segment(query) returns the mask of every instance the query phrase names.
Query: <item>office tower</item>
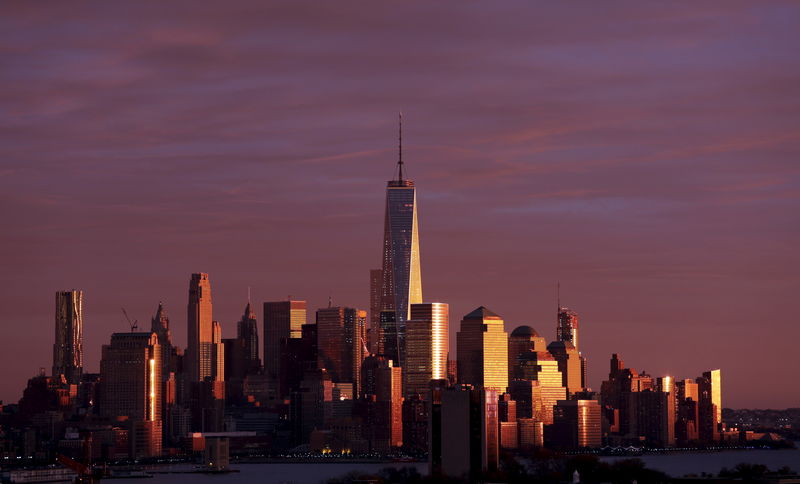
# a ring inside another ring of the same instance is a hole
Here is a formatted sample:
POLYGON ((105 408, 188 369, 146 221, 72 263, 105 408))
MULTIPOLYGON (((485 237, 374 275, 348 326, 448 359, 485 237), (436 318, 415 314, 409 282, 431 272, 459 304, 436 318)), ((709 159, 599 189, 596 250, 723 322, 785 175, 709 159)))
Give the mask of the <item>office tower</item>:
POLYGON ((498 417, 500 425, 500 432, 499 437, 500 447, 506 449, 518 449, 518 427, 516 409, 516 402, 509 393, 505 393, 499 396, 498 403, 498 417))
POLYGON ((361 376, 362 384, 360 408, 359 412, 365 421, 365 436, 371 443, 371 450, 388 451, 390 447, 399 447, 403 445, 403 412, 402 369, 393 365, 392 360, 388 360, 382 356, 372 355, 363 360, 361 376))
POLYGON ((340 383, 353 383, 356 396, 359 392, 361 364, 365 356, 366 332, 366 311, 344 307, 330 307, 317 310, 318 366, 327 370, 333 382, 340 383))
POLYGON ((211 351, 211 372, 210 377, 212 381, 224 381, 225 370, 224 369, 225 358, 224 353, 224 346, 222 340, 222 331, 220 323, 217 321, 212 321, 212 340, 210 345, 211 351))
POLYGON ((404 392, 406 396, 417 394, 427 395, 431 380, 443 380, 447 378, 447 358, 449 351, 449 306, 444 303, 420 303, 411 305, 411 318, 406 324, 406 365, 404 369, 404 392))
POLYGON ((333 400, 333 383, 326 369, 318 369, 307 372, 300 384, 299 389, 291 393, 290 414, 290 421, 292 425, 292 432, 293 442, 297 445, 308 443, 311 432, 315 429, 324 429, 325 417, 325 403, 333 400))
POLYGON ((430 399, 430 395, 426 396, 419 394, 415 394, 403 400, 402 412, 403 442, 404 449, 408 452, 414 454, 420 454, 428 451, 428 431, 430 399))
POLYGON ((281 360, 285 365, 284 377, 279 383, 278 394, 282 398, 299 389, 301 382, 308 371, 317 370, 318 352, 317 348, 318 342, 317 325, 314 323, 301 325, 301 338, 292 338, 284 339, 281 351, 282 356, 281 360))
POLYGON ((498 395, 496 390, 474 388, 468 385, 458 386, 439 390, 439 396, 432 399, 431 422, 431 438, 429 456, 430 475, 434 478, 438 476, 459 477, 467 475, 473 480, 479 479, 482 474, 497 470, 499 462, 499 440, 498 395))
POLYGON ((287 369, 282 363, 281 350, 284 345, 283 340, 300 338, 302 334, 302 326, 307 323, 306 301, 294 300, 286 300, 288 301, 264 302, 264 367, 266 374, 280 382, 279 388, 286 388, 286 374, 287 369))
POLYGON ((699 415, 699 437, 702 442, 707 443, 712 443, 720 441, 720 434, 723 429, 722 416, 721 375, 721 370, 717 369, 708 372, 704 372, 702 376, 696 379, 699 395, 698 409, 699 415))
POLYGON ((53 349, 53 360, 52 375, 54 379, 59 380, 63 376, 67 384, 79 384, 81 378, 83 361, 83 292, 78 290, 56 292, 55 301, 55 339, 53 349))
POLYGON ((241 319, 237 322, 237 339, 241 340, 240 346, 244 348, 243 358, 245 374, 250 374, 257 373, 261 367, 261 361, 259 355, 260 352, 257 321, 256 315, 249 301, 248 301, 241 319))
POLYGON ((531 418, 518 418, 517 421, 519 434, 518 443, 520 450, 528 452, 537 449, 542 448, 544 444, 544 425, 542 421, 531 418))
POLYGON ((579 400, 559 400, 554 409, 554 425, 545 428, 545 442, 551 447, 567 450, 575 450, 589 448, 596 448, 601 446, 601 408, 597 400, 577 399, 579 400))
POLYGON ((699 397, 698 385, 694 380, 688 379, 676 381, 677 403, 675 433, 676 443, 681 446, 687 446, 692 442, 697 441, 699 437, 698 433, 699 413, 698 405, 699 397))
POLYGON ((565 307, 561 307, 559 303, 557 322, 557 334, 556 341, 570 342, 577 351, 579 348, 579 340, 578 336, 579 332, 578 316, 577 313, 565 307))
POLYGON ((404 368, 405 345, 405 323, 410 317, 410 304, 423 302, 422 293, 416 195, 414 182, 403 177, 402 145, 400 143, 397 179, 389 181, 387 185, 382 263, 381 311, 392 311, 394 318, 386 317, 382 328, 383 350, 384 354, 404 368))
POLYGON ((382 269, 370 269, 370 305, 368 335, 368 344, 370 353, 377 354, 384 354, 381 337, 380 314, 382 307, 382 300, 381 293, 383 277, 383 273, 382 269))
POLYGON ((562 380, 563 384, 567 389, 570 395, 582 390, 583 375, 581 359, 581 356, 571 343, 567 341, 554 341, 547 346, 548 350, 558 363, 559 369, 562 374, 562 380))
POLYGON ((194 273, 191 277, 189 287, 188 318, 188 343, 185 355, 185 369, 188 382, 202 381, 212 375, 212 354, 213 350, 212 341, 213 334, 211 288, 208 273, 194 273))
POLYGON ((157 334, 159 345, 161 348, 162 363, 161 376, 164 382, 168 381, 171 373, 175 372, 174 351, 171 339, 171 333, 169 325, 169 319, 164 308, 163 304, 159 302, 156 313, 151 320, 151 332, 157 334))
POLYGON ((521 356, 521 379, 509 381, 509 392, 517 402, 517 413, 519 417, 528 418, 534 418, 548 425, 553 423, 553 408, 559 400, 567 399, 567 389, 563 385, 563 379, 556 360, 548 352, 536 351, 529 351, 521 356))
POLYGON ((110 345, 103 345, 100 365, 102 386, 101 395, 103 414, 112 419, 126 417, 129 423, 131 455, 135 457, 151 457, 160 455, 162 442, 162 412, 161 350, 156 332, 112 333, 110 345))
POLYGON ((508 352, 509 380, 517 379, 522 377, 520 373, 520 357, 528 351, 547 351, 547 347, 545 339, 538 334, 532 327, 523 325, 518 327, 513 330, 509 338, 508 347, 508 352))
POLYGON ((500 392, 504 392, 508 386, 508 335, 504 329, 504 323, 501 317, 482 306, 463 317, 461 327, 457 335, 457 351, 458 373, 459 382, 463 384, 470 384, 478 387, 493 388, 500 392))

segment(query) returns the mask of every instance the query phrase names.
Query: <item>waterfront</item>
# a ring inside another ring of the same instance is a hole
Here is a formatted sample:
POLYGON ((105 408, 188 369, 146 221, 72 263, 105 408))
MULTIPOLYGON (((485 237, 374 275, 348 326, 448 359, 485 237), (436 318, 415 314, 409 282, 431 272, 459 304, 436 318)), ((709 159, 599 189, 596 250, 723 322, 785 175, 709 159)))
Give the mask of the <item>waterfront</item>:
MULTIPOLYGON (((787 466, 800 473, 800 450, 796 449, 767 450, 761 449, 753 449, 751 450, 735 450, 711 452, 675 452, 659 454, 648 454, 635 457, 641 459, 648 468, 662 471, 674 477, 681 477, 691 473, 697 475, 704 473, 717 474, 724 467, 731 469, 740 463, 761 464, 766 465, 769 469, 774 470, 787 466)), ((603 461, 611 463, 619 460, 628 459, 633 457, 600 457, 603 461)))
MULTIPOLYGON (((125 479, 131 483, 174 483, 213 482, 283 484, 314 484, 355 471, 367 473, 376 473, 382 469, 389 467, 399 468, 412 467, 424 475, 427 471, 427 464, 423 462, 411 463, 356 463, 352 462, 320 463, 271 463, 235 464, 231 466, 240 472, 220 475, 212 475, 189 473, 156 473, 152 479, 125 479)), ((635 457, 600 457, 602 461, 611 462, 622 459, 639 458, 650 468, 662 471, 675 477, 702 473, 717 474, 723 467, 732 468, 742 462, 765 465, 773 470, 786 466, 800 472, 800 449, 787 449, 785 450, 736 450, 712 452, 679 452, 660 454, 652 454, 635 457)), ((174 466, 163 466, 151 469, 163 472, 189 470, 191 466, 183 464, 174 466)))

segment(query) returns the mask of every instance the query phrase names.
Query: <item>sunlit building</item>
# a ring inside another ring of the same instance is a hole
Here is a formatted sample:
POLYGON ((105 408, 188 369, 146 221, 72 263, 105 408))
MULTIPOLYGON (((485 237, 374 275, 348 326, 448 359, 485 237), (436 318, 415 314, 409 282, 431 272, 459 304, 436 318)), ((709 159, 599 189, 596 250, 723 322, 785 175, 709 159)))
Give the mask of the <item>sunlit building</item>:
POLYGON ((162 427, 161 413, 162 409, 161 350, 157 334, 148 332, 112 333, 110 344, 102 346, 102 355, 100 364, 101 374, 101 398, 103 414, 112 419, 123 419, 129 426, 130 433, 131 455, 135 457, 149 457, 161 455, 162 427))
POLYGON ((509 336, 508 351, 509 380, 522 378, 520 371, 520 357, 525 353, 529 351, 547 351, 547 344, 544 338, 539 335, 532 327, 524 325, 515 328, 509 336))
POLYGON ((698 385, 699 399, 698 405, 699 419, 699 436, 700 440, 706 443, 718 442, 723 429, 722 416, 721 375, 721 370, 717 369, 708 372, 704 372, 702 376, 696 379, 698 385))
POLYGON ((203 381, 206 377, 211 377, 214 370, 212 361, 213 355, 213 326, 211 288, 209 277, 207 273, 193 273, 190 279, 187 326, 187 349, 185 355, 185 371, 189 382, 203 381))
POLYGON ((370 295, 369 299, 370 303, 369 312, 368 339, 368 345, 370 353, 377 354, 385 354, 381 344, 381 337, 380 314, 382 307, 382 300, 381 293, 383 281, 383 274, 382 269, 370 269, 370 295))
POLYGON ((319 368, 325 368, 334 383, 352 383, 355 395, 360 395, 360 375, 362 362, 366 356, 366 311, 353 308, 341 307, 330 307, 319 309, 316 317, 318 342, 317 347, 319 368))
POLYGON ((505 331, 503 318, 482 306, 463 317, 460 329, 457 335, 458 382, 464 384, 470 384, 476 387, 493 388, 499 392, 504 392, 508 386, 508 335, 505 331))
POLYGON ((601 409, 598 400, 577 399, 579 400, 559 400, 554 408, 554 425, 545 428, 545 443, 550 447, 568 450, 574 450, 588 448, 596 448, 601 446, 601 409))
POLYGON ((583 372, 581 356, 572 344, 568 341, 556 341, 549 344, 547 348, 550 354, 554 357, 557 362, 562 375, 562 383, 570 395, 574 394, 583 390, 583 372))
POLYGON ((400 147, 397 178, 387 183, 382 261, 381 310, 393 312, 394 317, 383 316, 381 332, 381 343, 383 354, 405 367, 405 323, 410 317, 410 304, 423 302, 422 290, 416 194, 414 182, 404 178, 402 155, 402 147, 400 147))
POLYGON ((62 375, 68 384, 76 385, 80 383, 83 367, 83 291, 77 290, 55 292, 55 338, 53 348, 53 359, 52 376, 58 381, 62 375))
POLYGON ((534 418, 548 425, 553 423, 553 408, 559 400, 565 400, 567 396, 567 390, 563 383, 562 374, 558 367, 558 363, 548 351, 529 351, 520 356, 521 374, 522 378, 509 382, 509 390, 513 399, 517 401, 517 412, 520 417, 529 418, 534 418))
POLYGON ((431 380, 443 380, 447 378, 447 358, 449 350, 449 306, 444 303, 420 303, 411 305, 411 318, 406 324, 406 346, 407 350, 406 365, 403 370, 404 376, 404 392, 406 396, 417 394, 427 395, 431 380))

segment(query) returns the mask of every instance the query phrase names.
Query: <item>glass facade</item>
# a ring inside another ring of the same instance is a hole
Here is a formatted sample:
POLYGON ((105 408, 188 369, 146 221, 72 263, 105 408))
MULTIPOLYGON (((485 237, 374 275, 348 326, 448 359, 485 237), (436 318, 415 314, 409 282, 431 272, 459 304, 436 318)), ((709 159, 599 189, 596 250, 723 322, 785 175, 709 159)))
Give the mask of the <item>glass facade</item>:
POLYGON ((383 337, 384 353, 404 367, 405 343, 405 323, 410 317, 410 304, 422 302, 421 276, 415 187, 413 181, 400 179, 388 182, 387 188, 382 266, 381 311, 393 311, 396 315, 390 327, 381 326, 385 333, 383 337))
POLYGON ((55 302, 55 342, 53 348, 53 362, 52 375, 56 378, 63 374, 68 384, 78 384, 81 380, 83 355, 82 346, 83 322, 83 291, 61 291, 56 293, 55 302))
POLYGON ((447 379, 447 357, 449 350, 448 328, 449 324, 449 306, 444 303, 423 303, 411 305, 411 317, 406 326, 406 343, 407 353, 404 371, 406 395, 420 394, 426 397, 431 379, 442 380, 447 379))
POLYGON ((504 329, 504 321, 496 314, 481 306, 463 318, 460 330, 457 335, 458 374, 459 382, 487 388, 493 388, 503 393, 508 386, 508 335, 504 329))

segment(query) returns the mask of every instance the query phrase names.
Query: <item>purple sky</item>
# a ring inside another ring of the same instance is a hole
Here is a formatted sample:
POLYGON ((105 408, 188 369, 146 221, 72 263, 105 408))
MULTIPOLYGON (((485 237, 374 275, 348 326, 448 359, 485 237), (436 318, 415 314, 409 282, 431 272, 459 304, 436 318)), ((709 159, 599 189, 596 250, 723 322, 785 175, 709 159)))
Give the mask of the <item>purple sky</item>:
POLYGON ((800 405, 797 369, 800 214, 800 4, 793 2, 565 2, 561 3, 383 2, 224 2, 4 2, 0 8, 0 286, 0 400, 17 401, 28 378, 52 363, 54 291, 72 288, 84 289, 86 369, 97 372, 100 348, 114 331, 128 331, 120 306, 147 328, 160 299, 167 305, 175 340, 184 347, 189 273, 210 272, 215 313, 228 337, 233 335, 251 285, 254 302, 295 296, 321 308, 331 294, 335 304, 368 307, 368 269, 379 266, 385 182, 395 170, 397 110, 404 110, 404 160, 418 187, 424 296, 451 304, 452 343, 462 315, 482 304, 505 317, 508 329, 529 323, 550 340, 555 336, 556 281, 562 281, 562 302, 581 314, 583 352, 589 357, 591 386, 598 390, 613 351, 638 370, 690 379, 711 368, 722 368, 725 407, 783 407, 800 405))

